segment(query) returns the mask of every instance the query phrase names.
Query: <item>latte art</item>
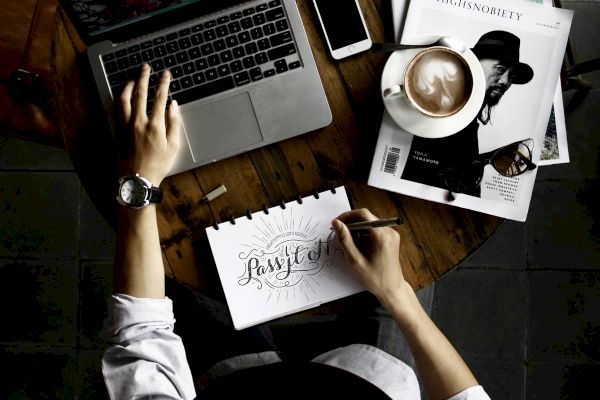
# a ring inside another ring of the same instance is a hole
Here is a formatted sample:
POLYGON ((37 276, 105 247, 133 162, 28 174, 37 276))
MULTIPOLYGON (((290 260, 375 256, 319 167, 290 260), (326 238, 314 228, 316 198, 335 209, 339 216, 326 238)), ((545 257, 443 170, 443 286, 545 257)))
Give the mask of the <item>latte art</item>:
POLYGON ((452 115, 461 109, 467 102, 471 94, 473 84, 471 74, 465 61, 459 55, 445 48, 432 48, 422 52, 415 57, 406 70, 405 83, 406 94, 416 108, 426 114, 438 117, 452 115))
POLYGON ((431 60, 430 57, 422 60, 421 65, 415 72, 415 76, 414 95, 420 97, 425 101, 433 106, 436 106, 439 111, 444 112, 451 110, 455 106, 456 100, 453 94, 453 89, 449 86, 456 85, 462 87, 464 79, 462 73, 454 62, 454 60, 435 59, 431 60))

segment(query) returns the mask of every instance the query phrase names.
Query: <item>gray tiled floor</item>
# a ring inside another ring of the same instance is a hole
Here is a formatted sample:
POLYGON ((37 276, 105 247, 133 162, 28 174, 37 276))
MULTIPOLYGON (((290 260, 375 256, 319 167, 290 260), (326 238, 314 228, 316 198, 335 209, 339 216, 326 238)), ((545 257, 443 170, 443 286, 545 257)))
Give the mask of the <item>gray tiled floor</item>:
MULTIPOLYGON (((600 74, 586 76, 596 85, 583 105, 567 116, 571 164, 540 168, 527 223, 505 222, 494 236, 454 271, 436 283, 433 317, 459 350, 494 399, 581 399, 600 374, 600 203, 597 199, 600 187, 598 152, 600 146, 600 74)), ((105 397, 98 362, 103 345, 98 335, 104 313, 105 299, 111 291, 114 234, 99 215, 83 190, 65 151, 0 136, 0 309, 5 321, 0 332, 0 352, 6 372, 0 390, 0 398, 20 398, 94 399, 105 397)), ((563 6, 577 10, 572 35, 576 49, 583 59, 599 56, 600 40, 596 21, 600 20, 599 1, 563 1, 563 6)), ((566 92, 565 101, 573 94, 566 92)))

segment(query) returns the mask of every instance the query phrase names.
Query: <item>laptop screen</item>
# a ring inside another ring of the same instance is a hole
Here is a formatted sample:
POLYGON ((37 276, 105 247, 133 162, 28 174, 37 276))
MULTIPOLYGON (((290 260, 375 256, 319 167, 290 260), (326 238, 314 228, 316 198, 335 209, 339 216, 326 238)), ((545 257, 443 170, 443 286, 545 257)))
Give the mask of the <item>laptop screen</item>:
POLYGON ((83 36, 91 38, 99 36, 104 36, 111 31, 126 27, 136 22, 153 19, 163 14, 174 12, 182 12, 185 7, 195 10, 192 16, 188 14, 188 18, 201 15, 238 4, 249 0, 118 0, 67 0, 62 2, 69 7, 71 17, 77 25, 83 36))

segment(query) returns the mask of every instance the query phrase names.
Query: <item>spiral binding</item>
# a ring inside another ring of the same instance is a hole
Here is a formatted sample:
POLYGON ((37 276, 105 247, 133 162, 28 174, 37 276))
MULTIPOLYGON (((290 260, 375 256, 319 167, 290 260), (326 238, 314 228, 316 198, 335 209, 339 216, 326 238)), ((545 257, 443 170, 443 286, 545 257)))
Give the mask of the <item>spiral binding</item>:
MULTIPOLYGON (((245 215, 249 220, 253 220, 251 209, 246 209, 245 215)), ((286 209, 286 204, 284 199, 282 198, 278 204, 282 209, 286 209)), ((295 199, 299 204, 303 204, 302 196, 298 193, 295 199)), ((263 203, 262 211, 268 216, 269 212, 267 205, 263 203)), ((213 227, 215 230, 219 230, 219 221, 215 220, 213 223, 213 227)), ((316 188, 312 194, 316 199, 320 198, 319 192, 316 188)), ((229 218, 229 222, 234 225, 236 224, 234 216, 230 214, 229 218)), ((336 193, 335 186, 330 184, 329 189, 334 195, 336 193)))

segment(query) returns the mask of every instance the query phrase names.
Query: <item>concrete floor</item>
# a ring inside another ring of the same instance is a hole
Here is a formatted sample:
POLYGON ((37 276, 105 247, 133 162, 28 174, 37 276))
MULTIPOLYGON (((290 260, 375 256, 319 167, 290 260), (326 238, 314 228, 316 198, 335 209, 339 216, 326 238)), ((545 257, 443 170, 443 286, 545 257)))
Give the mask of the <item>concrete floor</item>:
MULTIPOLYGON (((527 223, 505 222, 494 236, 454 271, 435 284, 433 318, 458 349, 493 399, 569 399, 590 398, 589 389, 600 374, 600 207, 597 194, 600 190, 598 151, 600 147, 600 73, 585 76, 595 87, 581 106, 566 116, 571 160, 569 164, 540 168, 527 223)), ((66 153, 62 150, 0 136, 0 311, 5 321, 0 332, 0 352, 5 370, 0 388, 0 399, 97 399, 106 397, 98 364, 104 344, 98 338, 107 299, 112 287, 114 234, 100 216, 82 188, 66 153)), ((599 1, 563 1, 563 7, 577 10, 571 35, 579 61, 600 56, 599 1)), ((569 101, 573 93, 567 90, 564 101, 569 101)))

